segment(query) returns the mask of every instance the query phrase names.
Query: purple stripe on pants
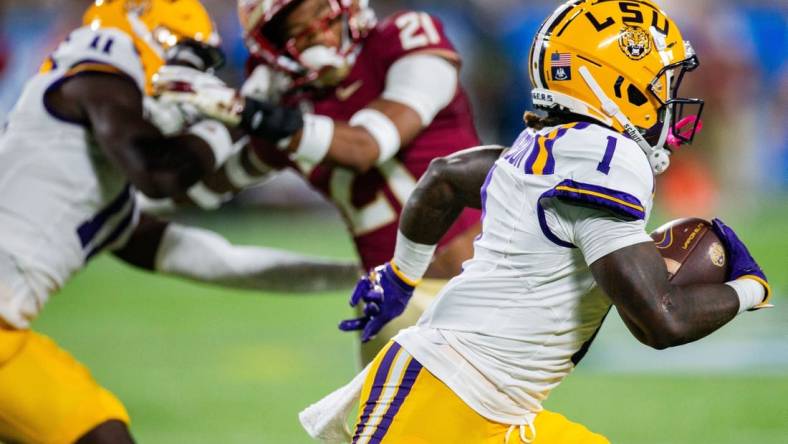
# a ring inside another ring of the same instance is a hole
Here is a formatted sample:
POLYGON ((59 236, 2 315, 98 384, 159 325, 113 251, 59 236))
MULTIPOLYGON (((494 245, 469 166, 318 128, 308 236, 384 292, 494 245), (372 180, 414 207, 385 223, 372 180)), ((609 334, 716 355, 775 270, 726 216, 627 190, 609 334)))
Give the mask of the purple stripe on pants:
POLYGON ((360 418, 356 428, 352 442, 355 444, 364 428, 380 396, 395 357, 401 346, 394 341, 386 353, 378 369, 369 395, 366 401, 363 413, 360 418))
POLYGON ((369 444, 380 444, 387 432, 393 420, 413 386, 417 377, 422 369, 422 365, 413 358, 407 369, 394 399, 377 427, 373 437, 370 439, 369 444))

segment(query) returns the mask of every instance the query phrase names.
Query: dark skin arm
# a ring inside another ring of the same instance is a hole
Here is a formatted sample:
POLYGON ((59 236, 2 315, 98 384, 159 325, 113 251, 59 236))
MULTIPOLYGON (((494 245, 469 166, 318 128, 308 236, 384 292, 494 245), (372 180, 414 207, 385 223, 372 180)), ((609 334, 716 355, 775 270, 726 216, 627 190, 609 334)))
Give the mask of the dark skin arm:
POLYGON ((664 261, 653 243, 646 242, 618 250, 594 262, 590 267, 596 281, 609 297, 632 334, 643 343, 657 349, 662 349, 691 342, 704 337, 721 327, 736 316, 739 306, 739 299, 732 287, 722 284, 676 286, 670 283, 664 261))
POLYGON ((443 237, 465 207, 481 208, 480 190, 490 169, 505 149, 500 146, 485 146, 462 151, 446 157, 434 159, 411 195, 402 212, 399 228, 406 237, 415 242, 434 246, 443 237))
POLYGON ((149 271, 155 271, 155 262, 157 253, 162 239, 169 222, 155 218, 142 212, 137 226, 124 247, 113 252, 114 255, 125 262, 136 267, 149 271))
POLYGON ((133 185, 151 198, 161 198, 175 196, 183 193, 203 176, 214 169, 214 159, 210 147, 200 138, 189 135, 166 137, 153 125, 143 118, 142 94, 131 80, 123 76, 109 73, 91 73, 73 77, 45 96, 46 104, 56 113, 72 121, 82 122, 88 127, 96 141, 110 161, 123 171, 133 185))
MULTIPOLYGON (((363 173, 374 167, 380 154, 380 149, 376 141, 365 128, 350 126, 349 123, 335 120, 334 133, 325 161, 352 169, 358 172, 363 173)), ((401 146, 407 146, 423 129, 421 119, 416 111, 406 105, 383 99, 376 99, 366 107, 383 113, 392 121, 397 128, 400 136, 401 146)), ((289 149, 294 152, 300 143, 302 131, 298 131, 293 137, 289 149)))

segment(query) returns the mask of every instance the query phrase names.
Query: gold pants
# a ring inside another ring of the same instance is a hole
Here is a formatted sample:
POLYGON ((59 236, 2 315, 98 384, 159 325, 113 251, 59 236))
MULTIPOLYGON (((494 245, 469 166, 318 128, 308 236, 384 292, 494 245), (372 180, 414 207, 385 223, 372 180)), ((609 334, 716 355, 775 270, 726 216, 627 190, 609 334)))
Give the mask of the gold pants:
POLYGON ((86 368, 44 335, 28 330, 11 330, 0 327, 0 441, 6 441, 39 444, 72 443, 97 426, 109 420, 118 420, 128 424, 130 419, 123 405, 110 392, 98 385, 86 368))
POLYGON ((525 441, 521 440, 519 428, 491 421, 481 416, 464 403, 454 392, 434 376, 395 342, 390 342, 379 354, 374 361, 362 391, 358 418, 354 429, 353 444, 444 444, 448 443, 483 444, 610 444, 606 438, 556 413, 543 411, 537 415, 532 428, 525 428, 525 441))

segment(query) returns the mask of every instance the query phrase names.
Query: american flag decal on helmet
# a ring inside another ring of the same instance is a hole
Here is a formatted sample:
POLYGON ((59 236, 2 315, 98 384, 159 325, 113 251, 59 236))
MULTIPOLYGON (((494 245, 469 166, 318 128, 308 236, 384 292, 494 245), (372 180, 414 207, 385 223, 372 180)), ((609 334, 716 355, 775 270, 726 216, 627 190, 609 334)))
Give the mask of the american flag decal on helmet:
POLYGON ((571 80, 572 73, 571 72, 571 53, 560 53, 556 52, 551 55, 550 63, 551 61, 551 72, 552 80, 557 81, 562 81, 571 80))

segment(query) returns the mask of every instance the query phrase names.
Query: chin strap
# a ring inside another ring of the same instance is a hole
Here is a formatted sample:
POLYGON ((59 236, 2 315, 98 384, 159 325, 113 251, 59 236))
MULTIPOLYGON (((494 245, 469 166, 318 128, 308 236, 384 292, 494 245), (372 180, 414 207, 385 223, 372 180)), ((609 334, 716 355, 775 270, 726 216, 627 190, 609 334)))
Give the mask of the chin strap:
POLYGON ((638 144, 647 156, 653 172, 656 175, 663 173, 670 165, 670 152, 660 145, 652 146, 648 143, 640 132, 621 111, 618 105, 606 95, 586 66, 580 66, 579 71, 585 82, 600 101, 603 112, 617 121, 624 129, 627 135, 638 144))

